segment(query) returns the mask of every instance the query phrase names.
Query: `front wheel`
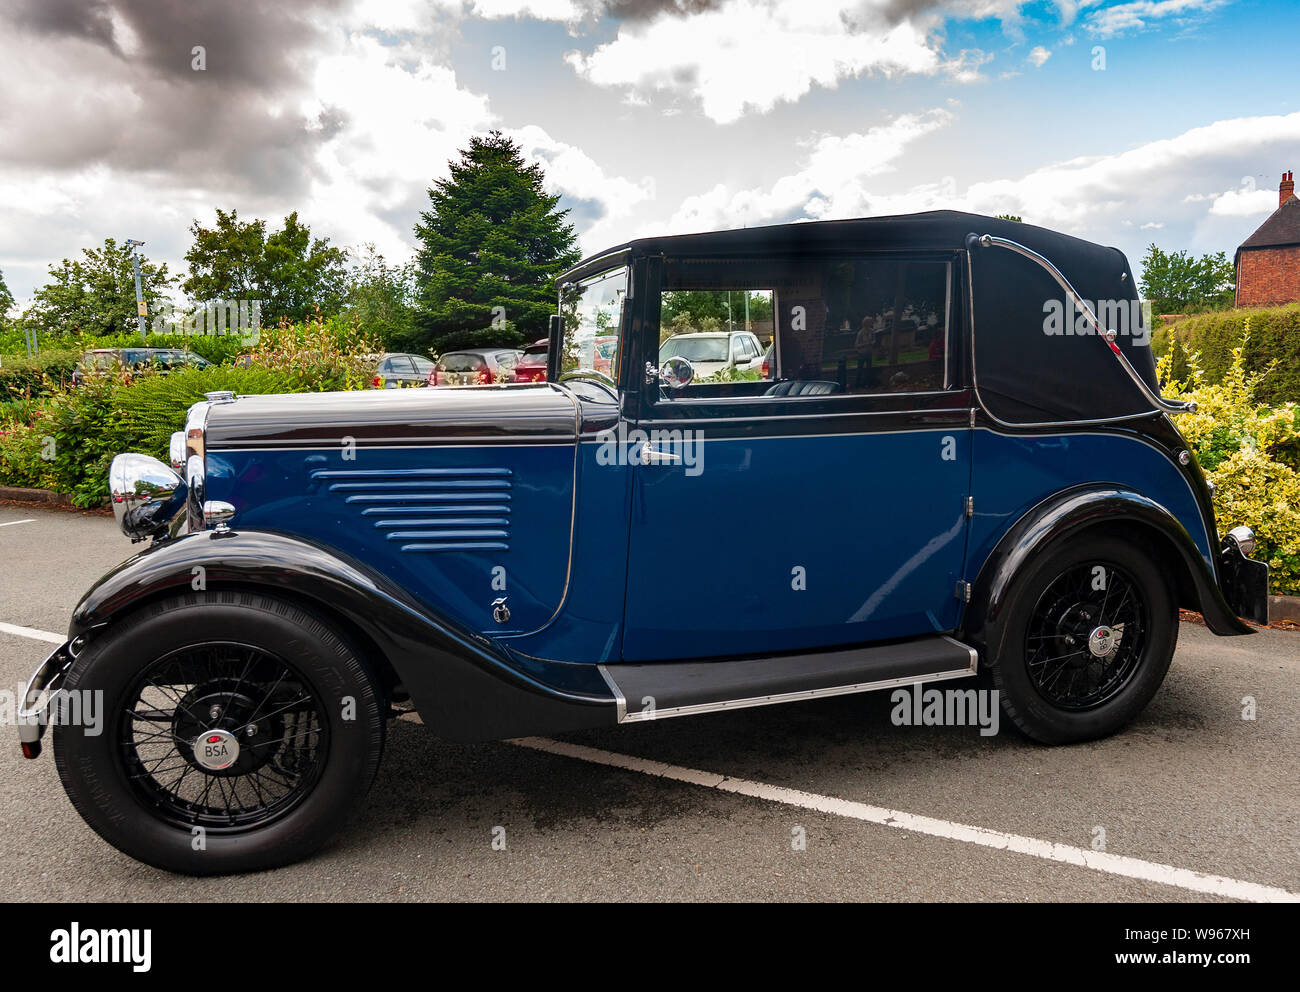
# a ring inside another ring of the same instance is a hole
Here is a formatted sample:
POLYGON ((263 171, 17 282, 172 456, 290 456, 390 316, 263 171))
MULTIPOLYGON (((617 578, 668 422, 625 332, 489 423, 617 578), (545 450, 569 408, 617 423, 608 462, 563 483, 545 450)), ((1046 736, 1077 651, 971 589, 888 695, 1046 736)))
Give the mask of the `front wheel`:
POLYGON ((280 866, 304 858, 331 837, 372 783, 380 759, 384 730, 381 705, 372 681, 353 648, 329 625, 293 604, 256 593, 213 592, 173 598, 149 605, 91 643, 75 662, 62 687, 69 693, 97 693, 101 721, 54 728, 53 750, 59 775, 78 812, 100 836, 128 855, 161 869, 197 875, 252 871, 280 866))
POLYGON ((1047 744, 1071 743, 1110 735, 1130 722, 1151 700, 1167 673, 1177 640, 1177 606, 1157 561, 1141 545, 1108 536, 1074 538, 1050 550, 1014 580, 1004 612, 995 627, 1002 636, 1001 650, 990 668, 1004 711, 1027 736, 1047 744))

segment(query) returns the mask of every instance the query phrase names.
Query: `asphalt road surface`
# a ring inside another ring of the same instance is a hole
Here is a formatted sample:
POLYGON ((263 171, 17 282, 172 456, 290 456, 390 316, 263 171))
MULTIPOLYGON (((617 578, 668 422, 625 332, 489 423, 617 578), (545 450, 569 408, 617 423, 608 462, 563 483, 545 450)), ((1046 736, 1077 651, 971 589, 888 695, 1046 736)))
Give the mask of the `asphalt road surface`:
MULTIPOLYGON (((1300 887, 1300 632, 1270 631, 1227 640, 1185 623, 1164 688, 1137 722, 1112 739, 1064 748, 1035 746, 1006 726, 989 738, 973 727, 895 727, 888 692, 673 720, 522 743, 448 744, 407 718, 393 723, 379 779, 346 830, 316 858, 275 872, 211 879, 176 877, 121 856, 85 827, 61 789, 51 755, 23 761, 13 727, 0 727, 0 892, 6 900, 1014 900, 1181 901, 1294 898, 1300 887), (1245 698, 1254 700, 1255 720, 1242 719, 1245 698)), ((0 508, 0 688, 15 694, 51 647, 37 632, 64 633, 75 602, 101 573, 134 552, 110 518, 6 505, 0 508)))

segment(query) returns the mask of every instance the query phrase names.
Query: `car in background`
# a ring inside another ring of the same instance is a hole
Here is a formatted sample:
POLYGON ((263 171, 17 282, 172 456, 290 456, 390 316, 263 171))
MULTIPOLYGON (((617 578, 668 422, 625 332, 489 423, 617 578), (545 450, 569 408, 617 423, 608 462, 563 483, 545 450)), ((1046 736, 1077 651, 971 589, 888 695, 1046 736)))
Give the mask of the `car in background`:
POLYGON ((148 367, 155 367, 162 371, 169 371, 183 367, 207 368, 211 363, 196 354, 184 349, 139 347, 133 348, 94 349, 85 352, 73 374, 73 384, 78 385, 84 377, 92 372, 104 372, 116 367, 124 368, 129 376, 132 372, 148 367))
POLYGON ((516 366, 522 353, 516 349, 502 348, 481 348, 456 351, 443 354, 428 376, 428 385, 433 386, 458 386, 502 384, 516 382, 516 366))
POLYGON ((762 361, 763 350, 756 336, 749 331, 717 332, 695 332, 672 335, 659 346, 659 360, 661 365, 670 358, 686 359, 694 367, 696 378, 705 378, 727 368, 758 371, 762 361))
POLYGON ((371 388, 382 389, 420 387, 427 385, 429 377, 435 366, 429 358, 417 354, 401 353, 386 353, 372 357, 377 362, 371 384, 371 388))
POLYGON ((549 343, 547 339, 541 339, 525 347, 515 367, 515 382, 546 382, 546 377, 549 349, 549 343))

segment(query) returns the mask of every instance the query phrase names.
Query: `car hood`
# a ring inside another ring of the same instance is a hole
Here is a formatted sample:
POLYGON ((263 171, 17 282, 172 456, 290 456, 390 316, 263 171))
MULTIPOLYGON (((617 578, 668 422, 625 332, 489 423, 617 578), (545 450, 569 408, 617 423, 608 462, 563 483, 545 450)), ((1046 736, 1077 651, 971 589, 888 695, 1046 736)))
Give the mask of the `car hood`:
POLYGON ((289 447, 332 447, 351 442, 358 446, 517 443, 529 442, 554 443, 576 440, 576 403, 567 392, 546 384, 494 387, 353 391, 242 396, 231 402, 215 402, 208 408, 206 449, 289 447))
POLYGON ((696 361, 691 363, 694 370, 696 378, 703 378, 714 374, 727 366, 727 362, 723 361, 696 361))

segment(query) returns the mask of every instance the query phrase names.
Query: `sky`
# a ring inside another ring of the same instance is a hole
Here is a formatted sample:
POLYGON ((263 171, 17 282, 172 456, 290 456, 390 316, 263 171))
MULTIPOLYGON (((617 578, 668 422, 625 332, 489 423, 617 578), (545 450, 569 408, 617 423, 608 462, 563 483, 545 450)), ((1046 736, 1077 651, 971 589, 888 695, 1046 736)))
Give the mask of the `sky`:
POLYGON ((1300 165, 1300 4, 1287 0, 527 0, 0 0, 0 271, 21 305, 46 279, 48 266, 109 238, 145 240, 144 254, 182 272, 193 221, 211 225, 217 207, 277 222, 290 211, 340 247, 374 246, 394 263, 414 253, 412 229, 430 187, 473 134, 500 128, 542 165, 589 254, 638 236, 940 209, 1002 213, 1122 249, 1135 265, 1152 241, 1164 249, 1232 253, 1277 206, 1280 174, 1300 165))

